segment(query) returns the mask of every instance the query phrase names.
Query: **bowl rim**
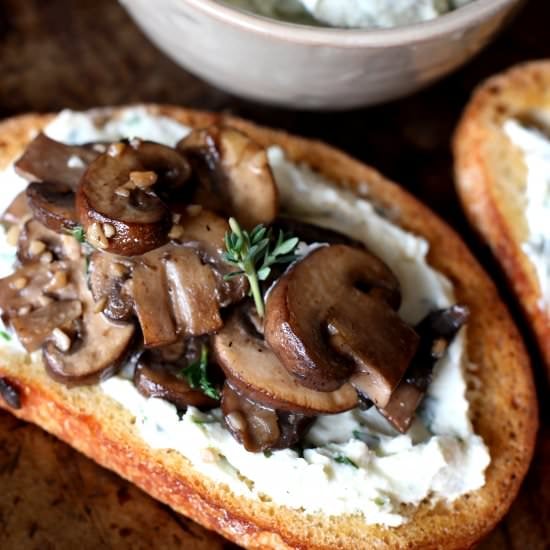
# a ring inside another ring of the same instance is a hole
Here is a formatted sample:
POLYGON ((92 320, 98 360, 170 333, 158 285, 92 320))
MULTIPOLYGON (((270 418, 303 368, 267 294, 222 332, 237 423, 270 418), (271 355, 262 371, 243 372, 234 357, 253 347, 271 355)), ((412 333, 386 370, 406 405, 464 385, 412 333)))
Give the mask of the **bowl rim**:
POLYGON ((423 42, 442 35, 460 31, 476 22, 490 17, 505 7, 521 3, 523 0, 475 0, 449 13, 444 14, 431 20, 383 29, 354 29, 323 27, 318 27, 278 20, 230 6, 215 0, 174 0, 177 2, 182 1, 207 15, 239 28, 280 40, 311 45, 326 45, 335 47, 384 46, 423 42))

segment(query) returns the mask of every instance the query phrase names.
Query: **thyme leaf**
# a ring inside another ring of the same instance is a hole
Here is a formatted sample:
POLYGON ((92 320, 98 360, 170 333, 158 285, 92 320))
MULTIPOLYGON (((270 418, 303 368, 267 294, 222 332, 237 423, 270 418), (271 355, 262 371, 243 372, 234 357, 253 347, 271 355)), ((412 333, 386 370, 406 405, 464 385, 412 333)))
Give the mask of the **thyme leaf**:
POLYGON ((337 463, 349 465, 357 469, 358 465, 348 457, 343 455, 337 455, 334 459, 337 463))
POLYGON ((265 305, 259 282, 267 280, 271 273, 271 267, 276 264, 288 264, 296 259, 295 250, 299 242, 297 237, 286 235, 281 229, 276 236, 262 224, 258 225, 249 232, 241 228, 236 219, 230 217, 229 221, 230 229, 225 236, 225 246, 226 250, 223 257, 225 261, 240 269, 224 276, 226 280, 242 274, 246 276, 250 285, 250 292, 253 298, 259 316, 263 317, 265 313, 265 305))
POLYGON ((200 358, 186 367, 182 369, 181 374, 188 382, 192 389, 199 389, 207 396, 215 400, 219 400, 221 396, 219 392, 209 379, 207 370, 208 366, 208 350, 207 346, 203 344, 201 347, 201 351, 200 358))

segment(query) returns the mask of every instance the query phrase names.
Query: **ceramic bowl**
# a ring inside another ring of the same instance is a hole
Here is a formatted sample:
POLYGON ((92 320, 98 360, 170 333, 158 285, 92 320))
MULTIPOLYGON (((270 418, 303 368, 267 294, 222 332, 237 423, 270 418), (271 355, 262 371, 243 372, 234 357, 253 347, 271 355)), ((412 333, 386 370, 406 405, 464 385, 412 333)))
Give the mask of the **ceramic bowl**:
POLYGON ((460 66, 485 46, 510 17, 523 0, 476 0, 457 10, 427 22, 388 29, 358 30, 312 27, 283 22, 251 14, 211 0, 121 0, 128 10, 152 41, 183 67, 212 84, 234 94, 261 102, 296 108, 319 109, 343 109, 379 103, 410 94, 460 66))

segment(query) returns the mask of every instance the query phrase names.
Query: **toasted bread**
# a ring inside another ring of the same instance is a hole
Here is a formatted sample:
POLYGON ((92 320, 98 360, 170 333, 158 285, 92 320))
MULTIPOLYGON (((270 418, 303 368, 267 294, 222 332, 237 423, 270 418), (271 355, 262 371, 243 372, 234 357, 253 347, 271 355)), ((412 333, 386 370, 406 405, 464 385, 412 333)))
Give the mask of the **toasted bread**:
MULTIPOLYGON (((226 487, 202 476, 178 453, 150 448, 140 436, 130 413, 94 386, 70 389, 53 381, 46 373, 39 361, 17 361, 4 351, 0 356, 0 376, 7 378, 21 390, 22 408, 12 411, 15 415, 39 425, 106 467, 113 470, 178 511, 248 548, 467 548, 490 531, 508 509, 516 494, 531 459, 537 426, 537 407, 529 360, 517 330, 495 287, 457 235, 423 205, 371 168, 326 145, 257 126, 232 117, 190 111, 168 106, 149 106, 152 112, 171 117, 187 126, 196 127, 218 122, 238 127, 263 145, 279 144, 292 161, 307 164, 333 181, 375 202, 394 217, 394 221, 407 230, 425 237, 430 243, 429 263, 452 281, 457 299, 472 310, 468 330, 468 355, 478 368, 468 394, 475 428, 489 447, 491 458, 483 488, 459 498, 450 505, 424 502, 411 511, 411 521, 397 528, 366 524, 362 516, 309 514, 270 503, 236 496, 226 487)), ((0 124, 0 169, 20 153, 32 135, 51 119, 51 115, 26 115, 0 124)))
POLYGON ((468 218, 475 228, 488 243, 496 259, 500 263, 532 329, 539 345, 543 359, 550 375, 550 302, 542 303, 542 290, 534 267, 522 247, 527 231, 525 207, 526 168, 522 154, 503 131, 503 123, 509 119, 522 118, 534 111, 550 113, 550 60, 523 64, 489 79, 476 90, 462 117, 454 138, 455 172, 457 189, 468 218))

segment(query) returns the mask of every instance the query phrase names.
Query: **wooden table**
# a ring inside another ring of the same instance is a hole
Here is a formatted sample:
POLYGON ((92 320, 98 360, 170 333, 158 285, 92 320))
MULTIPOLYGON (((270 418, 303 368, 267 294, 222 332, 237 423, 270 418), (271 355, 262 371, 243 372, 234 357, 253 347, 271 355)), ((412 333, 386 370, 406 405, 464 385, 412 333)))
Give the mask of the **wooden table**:
MULTIPOLYGON (((451 174, 450 136, 470 92, 481 79, 518 61, 550 56, 550 1, 533 0, 496 42, 462 70, 438 84, 407 99, 383 106, 344 113, 311 113, 270 108, 245 102, 207 85, 176 66, 151 45, 114 0, 4 0, 0 5, 0 118, 32 110, 44 111, 143 101, 166 102, 216 110, 224 109, 259 122, 327 141, 372 164, 416 194, 461 232, 487 270, 496 278, 533 351, 532 341, 487 249, 475 239, 458 207, 451 174)), ((104 470, 41 431, 0 412, 0 548, 6 550, 35 549, 158 548, 213 549, 227 547, 227 543, 167 509, 116 476, 104 470)), ((484 549, 540 550, 550 547, 550 515, 549 426, 547 420, 540 434, 536 458, 517 501, 502 524, 479 546, 484 549)), ((547 389, 539 362, 536 366, 544 418, 548 419, 547 389)))

